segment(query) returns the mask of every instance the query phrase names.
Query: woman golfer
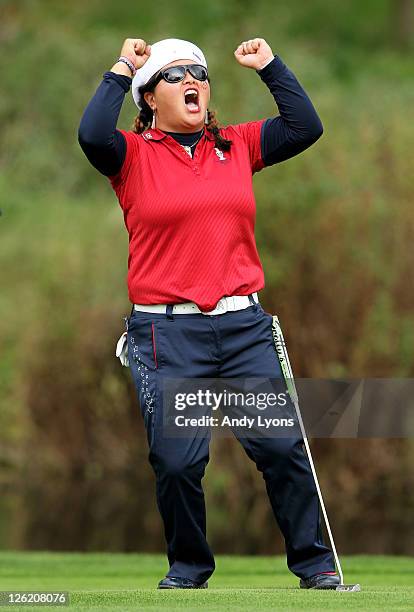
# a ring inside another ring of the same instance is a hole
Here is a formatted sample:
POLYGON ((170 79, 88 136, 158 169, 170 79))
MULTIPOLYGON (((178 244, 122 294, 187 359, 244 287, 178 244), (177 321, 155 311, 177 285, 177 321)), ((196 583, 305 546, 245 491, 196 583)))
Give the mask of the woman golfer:
MULTIPOLYGON (((233 54, 240 67, 254 69, 273 95, 281 115, 220 128, 210 108, 210 82, 205 55, 194 43, 169 38, 150 45, 141 39, 128 38, 124 43, 119 58, 103 79, 84 112, 78 132, 79 143, 92 165, 108 178, 118 198, 129 235, 128 288, 133 311, 126 322, 129 362, 146 428, 149 447, 149 459, 156 476, 156 495, 165 530, 169 569, 158 588, 205 588, 216 566, 206 538, 206 520, 204 496, 201 483, 209 457, 209 436, 168 437, 163 430, 163 379, 251 378, 283 379, 272 335, 270 314, 264 311, 256 295, 264 286, 264 276, 255 241, 255 202, 251 176, 264 168, 293 157, 312 145, 322 135, 322 124, 310 100, 292 72, 261 37, 242 42, 233 54), (131 131, 116 129, 123 100, 132 85, 132 96, 140 112, 131 131)), ((301 437, 248 436, 238 436, 248 456, 262 473, 275 517, 285 539, 288 568, 300 578, 301 588, 331 588, 339 583, 331 550, 324 545, 321 532, 317 492, 301 437)))

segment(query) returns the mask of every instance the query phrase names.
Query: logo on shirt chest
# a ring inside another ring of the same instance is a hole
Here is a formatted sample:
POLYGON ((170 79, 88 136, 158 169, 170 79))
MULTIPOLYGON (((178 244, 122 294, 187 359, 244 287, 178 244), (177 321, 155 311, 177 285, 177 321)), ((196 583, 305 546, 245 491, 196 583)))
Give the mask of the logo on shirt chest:
POLYGON ((226 161, 227 159, 222 151, 216 147, 215 146, 214 150, 217 156, 220 161, 226 161))

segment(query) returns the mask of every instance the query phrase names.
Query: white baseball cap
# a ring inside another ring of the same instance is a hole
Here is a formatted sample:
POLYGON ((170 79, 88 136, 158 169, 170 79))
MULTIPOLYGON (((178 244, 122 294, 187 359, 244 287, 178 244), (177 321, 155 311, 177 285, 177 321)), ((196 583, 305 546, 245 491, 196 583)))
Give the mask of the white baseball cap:
POLYGON ((167 64, 176 60, 191 60, 207 68, 207 63, 204 55, 200 48, 188 41, 184 40, 171 38, 162 40, 151 45, 151 53, 148 59, 142 67, 138 70, 133 78, 131 88, 134 101, 137 107, 141 110, 141 97, 139 93, 139 88, 144 85, 162 68, 167 64))

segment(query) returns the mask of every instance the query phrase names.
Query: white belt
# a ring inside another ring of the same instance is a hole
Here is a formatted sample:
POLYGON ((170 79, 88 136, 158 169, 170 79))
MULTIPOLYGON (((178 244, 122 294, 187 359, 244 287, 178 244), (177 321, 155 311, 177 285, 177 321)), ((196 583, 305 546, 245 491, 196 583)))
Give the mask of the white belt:
MULTIPOLYGON (((187 314, 200 313, 206 315, 213 315, 222 314, 229 311, 233 311, 245 309, 251 305, 248 295, 243 296, 226 296, 221 298, 218 302, 215 309, 207 312, 201 311, 197 305, 193 302, 174 304, 172 311, 173 314, 187 314)), ((155 313, 166 313, 167 305, 163 304, 148 305, 134 304, 134 310, 155 313)), ((255 303, 259 303, 257 292, 252 294, 255 303)))

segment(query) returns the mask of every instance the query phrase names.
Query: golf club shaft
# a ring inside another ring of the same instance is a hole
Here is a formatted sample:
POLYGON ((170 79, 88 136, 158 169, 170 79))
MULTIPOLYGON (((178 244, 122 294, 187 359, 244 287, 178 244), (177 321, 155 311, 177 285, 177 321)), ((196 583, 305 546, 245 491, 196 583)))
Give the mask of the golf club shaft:
POLYGON ((318 495, 319 500, 332 549, 340 579, 340 584, 344 584, 343 574, 330 526, 316 472, 314 465, 310 448, 299 407, 299 403, 291 367, 283 335, 279 320, 276 315, 272 315, 272 332, 275 345, 281 367, 285 380, 289 394, 293 402, 300 427, 303 439, 318 495))

